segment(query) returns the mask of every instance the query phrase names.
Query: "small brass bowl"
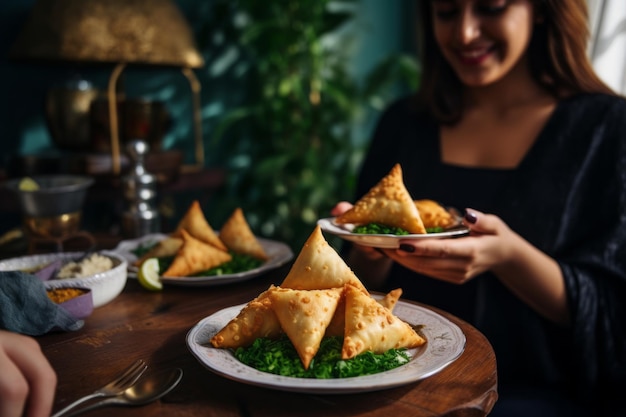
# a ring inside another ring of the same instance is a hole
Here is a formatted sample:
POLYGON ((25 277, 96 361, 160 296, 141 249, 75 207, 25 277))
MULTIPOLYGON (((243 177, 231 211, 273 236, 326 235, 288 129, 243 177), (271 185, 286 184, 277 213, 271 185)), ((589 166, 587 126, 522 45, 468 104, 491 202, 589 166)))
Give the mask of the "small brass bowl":
POLYGON ((54 216, 42 217, 25 216, 23 221, 28 232, 34 236, 48 238, 62 238, 77 233, 80 228, 82 214, 80 210, 75 212, 69 213, 54 216))

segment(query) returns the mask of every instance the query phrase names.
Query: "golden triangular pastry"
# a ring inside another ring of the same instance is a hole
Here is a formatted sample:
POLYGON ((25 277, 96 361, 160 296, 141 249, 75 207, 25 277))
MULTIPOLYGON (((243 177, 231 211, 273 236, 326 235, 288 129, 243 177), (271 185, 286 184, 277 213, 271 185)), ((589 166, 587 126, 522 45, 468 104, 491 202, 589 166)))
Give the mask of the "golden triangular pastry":
POLYGON ((269 295, 273 309, 283 330, 287 335, 297 352, 305 369, 308 369, 311 361, 317 352, 326 329, 334 314, 343 289, 338 288, 323 290, 296 290, 285 288, 274 288, 269 295))
POLYGON ((215 232, 206 219, 198 201, 194 200, 172 234, 173 237, 182 237, 180 232, 184 229, 192 236, 198 239, 224 251, 228 250, 227 248, 215 232))
MULTIPOLYGON (((326 337, 340 336, 343 337, 345 332, 345 321, 346 323, 345 314, 346 310, 345 295, 345 290, 341 297, 334 315, 326 330, 326 337)), ((382 299, 374 299, 380 304, 392 312, 402 293, 402 289, 398 288, 389 292, 382 299)))
POLYGON ((392 311, 400 298, 403 292, 401 288, 398 288, 393 290, 388 293, 381 299, 376 301, 380 302, 379 303, 390 311, 392 311))
POLYGON ((235 349, 239 347, 246 347, 252 344, 258 338, 275 338, 284 333, 272 308, 269 294, 275 287, 270 285, 270 288, 251 301, 242 309, 238 315, 234 318, 215 335, 211 338, 210 343, 217 348, 230 348, 235 349))
POLYGON ((226 221, 220 231, 219 238, 230 251, 241 254, 248 255, 254 258, 267 261, 268 257, 263 248, 251 230, 245 218, 241 208, 237 208, 226 221))
POLYGON ((371 351, 375 353, 383 353, 392 348, 413 348, 423 345, 425 341, 411 326, 394 315, 370 296, 354 286, 347 285, 345 289, 346 315, 345 332, 342 350, 342 359, 350 359, 366 351, 371 351))
POLYGON ((458 223, 458 220, 447 210, 436 201, 427 199, 423 199, 419 200, 415 200, 414 203, 419 213, 425 228, 435 228, 439 227, 446 228, 453 226, 458 223))
POLYGON ((280 286, 284 288, 312 290, 319 289, 340 288, 349 283, 367 291, 362 283, 341 257, 328 243, 323 237, 320 226, 316 226, 314 230, 307 240, 285 279, 280 286))
POLYGON ((168 236, 164 239, 160 241, 153 247, 147 252, 135 261, 134 265, 139 266, 147 259, 155 257, 157 258, 175 256, 178 251, 182 246, 183 242, 182 238, 168 236))
POLYGON ((191 276, 200 272, 213 268, 231 260, 232 256, 227 252, 221 250, 190 235, 186 230, 182 229, 181 233, 183 237, 183 244, 167 270, 161 275, 171 277, 182 277, 191 276))
POLYGON ((342 291, 341 296, 338 302, 337 307, 333 316, 329 324, 326 329, 325 337, 333 337, 337 336, 344 337, 345 319, 345 300, 344 291, 342 291))
POLYGON ((355 224, 359 225, 372 223, 376 223, 388 226, 401 228, 413 234, 425 234, 426 230, 413 200, 405 186, 403 180, 401 166, 397 163, 389 173, 373 187, 346 212, 335 218, 337 224, 355 224))

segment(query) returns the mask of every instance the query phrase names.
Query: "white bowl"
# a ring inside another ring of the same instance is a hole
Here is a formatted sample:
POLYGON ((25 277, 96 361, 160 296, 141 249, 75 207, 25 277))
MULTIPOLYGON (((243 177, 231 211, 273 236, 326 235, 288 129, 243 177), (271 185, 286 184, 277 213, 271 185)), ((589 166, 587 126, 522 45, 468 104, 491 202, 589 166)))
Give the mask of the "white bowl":
MULTIPOLYGON (((92 291, 94 309, 108 303, 120 294, 124 288, 127 280, 127 261, 122 257, 115 253, 107 251, 102 251, 98 253, 112 259, 114 264, 113 269, 82 278, 52 279, 44 281, 44 286, 48 289, 75 287, 90 288, 92 291)), ((68 261, 78 258, 83 253, 79 252, 66 252, 64 253, 56 253, 33 255, 9 259, 0 261, 0 271, 17 270, 24 271, 28 271, 42 267, 56 260, 68 261)))

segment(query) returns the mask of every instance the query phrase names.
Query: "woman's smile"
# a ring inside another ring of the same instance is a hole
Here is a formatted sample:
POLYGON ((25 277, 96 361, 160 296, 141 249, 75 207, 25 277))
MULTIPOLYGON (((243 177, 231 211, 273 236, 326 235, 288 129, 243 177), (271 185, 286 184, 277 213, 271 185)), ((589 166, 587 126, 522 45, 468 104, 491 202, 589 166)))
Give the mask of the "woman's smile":
POLYGON ((495 0, 433 0, 433 17, 435 38, 443 54, 463 84, 474 87, 490 85, 508 76, 519 63, 523 63, 526 50, 531 38, 534 20, 533 6, 531 0, 511 0, 507 1, 495 0))
POLYGON ((458 58, 461 64, 469 66, 478 66, 482 64, 487 60, 494 55, 496 51, 496 46, 485 47, 475 47, 469 48, 459 49, 457 53, 458 58))

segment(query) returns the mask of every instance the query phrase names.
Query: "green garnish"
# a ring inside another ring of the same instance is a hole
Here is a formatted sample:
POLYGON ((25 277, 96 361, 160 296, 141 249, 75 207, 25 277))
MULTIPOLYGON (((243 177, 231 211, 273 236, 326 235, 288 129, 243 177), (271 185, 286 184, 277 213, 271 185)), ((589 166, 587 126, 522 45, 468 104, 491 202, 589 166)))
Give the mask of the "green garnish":
POLYGON ((158 242, 148 242, 138 246, 134 249, 131 251, 137 258, 141 258, 142 256, 148 252, 158 244, 158 242))
MULTIPOLYGON (((404 235, 408 235, 409 232, 401 228, 396 227, 392 227, 380 224, 374 223, 369 224, 356 226, 352 232, 360 234, 381 234, 404 235)), ((434 227, 430 228, 426 228, 426 233, 440 233, 444 231, 444 227, 434 227)))
POLYGON ((380 224, 374 223, 369 224, 356 226, 353 230, 353 233, 366 234, 381 234, 404 235, 408 235, 409 232, 401 228, 396 227, 392 227, 380 224))
POLYGON ((257 338, 251 346, 234 350, 235 357, 243 363, 260 371, 290 377, 325 379, 354 377, 378 373, 398 367, 409 362, 410 358, 405 349, 392 349, 382 354, 375 354, 371 352, 366 352, 348 360, 341 360, 341 352, 343 341, 341 336, 324 338, 316 355, 310 364, 309 369, 305 370, 297 353, 290 340, 285 337, 275 340, 264 338, 257 338))
POLYGON ((252 257, 248 255, 233 253, 231 251, 232 258, 231 260, 211 269, 196 274, 193 276, 211 276, 218 275, 233 274, 248 271, 258 267, 263 264, 263 261, 252 257))
MULTIPOLYGON (((254 269, 262 265, 264 261, 252 257, 248 255, 240 254, 231 252, 232 259, 229 261, 208 270, 202 271, 191 276, 196 277, 216 276, 244 272, 254 269)), ((172 263, 174 256, 170 257, 165 257, 159 258, 159 271, 166 271, 172 263)))

